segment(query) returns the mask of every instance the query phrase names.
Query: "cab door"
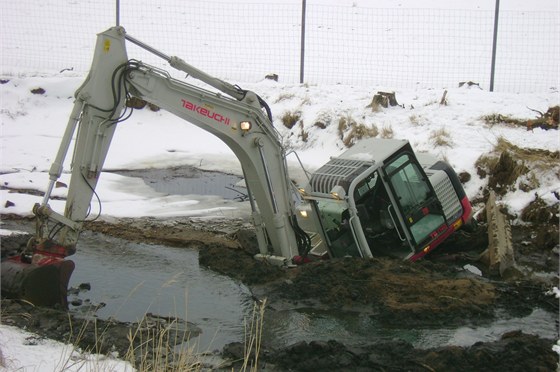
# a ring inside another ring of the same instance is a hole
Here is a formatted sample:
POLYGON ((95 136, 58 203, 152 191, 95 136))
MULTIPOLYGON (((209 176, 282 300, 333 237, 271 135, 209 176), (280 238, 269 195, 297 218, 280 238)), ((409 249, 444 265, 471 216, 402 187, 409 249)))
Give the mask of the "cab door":
POLYGON ((397 227, 401 232, 402 239, 407 239, 416 253, 425 245, 434 239, 448 228, 441 205, 432 186, 422 168, 411 150, 400 152, 387 161, 383 168, 385 179, 394 202, 390 211, 392 218, 402 223, 397 227))

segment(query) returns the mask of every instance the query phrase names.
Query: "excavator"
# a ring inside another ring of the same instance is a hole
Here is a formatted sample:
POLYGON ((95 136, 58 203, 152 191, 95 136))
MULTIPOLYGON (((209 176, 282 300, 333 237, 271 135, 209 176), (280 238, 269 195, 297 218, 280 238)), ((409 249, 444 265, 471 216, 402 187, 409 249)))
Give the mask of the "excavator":
POLYGON ((455 231, 471 223, 472 208, 458 177, 450 165, 428 154, 416 154, 407 140, 370 138, 362 140, 312 173, 305 172, 307 180, 299 187, 290 177, 281 136, 273 126, 271 110, 265 101, 255 93, 211 76, 174 56, 169 56, 126 33, 124 27, 116 26, 98 34, 91 69, 84 82, 76 91, 74 105, 56 157, 49 171, 49 183, 42 202, 33 207, 37 231, 23 252, 2 262, 2 292, 42 306, 67 306, 67 287, 75 264, 66 258, 76 252, 76 248, 116 127, 133 113, 126 103, 129 98, 136 97, 158 106, 218 137, 229 147, 239 160, 243 173, 259 250, 255 258, 277 265, 289 267, 315 260, 350 256, 368 258, 378 255, 388 255, 411 261, 418 260, 436 248, 455 231), (127 57, 127 43, 132 43, 165 60, 172 67, 206 84, 204 88, 174 78, 166 71, 127 57), (49 202, 52 191, 63 170, 63 164, 73 142, 71 177, 63 214, 50 208, 49 202))

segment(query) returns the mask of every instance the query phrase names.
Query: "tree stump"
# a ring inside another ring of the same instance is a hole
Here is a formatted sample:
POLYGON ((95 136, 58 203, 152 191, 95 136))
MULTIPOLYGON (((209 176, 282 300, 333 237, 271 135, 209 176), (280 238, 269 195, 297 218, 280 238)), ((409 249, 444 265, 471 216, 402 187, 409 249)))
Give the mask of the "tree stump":
POLYGON ((269 74, 265 76, 265 79, 272 80, 278 82, 279 77, 278 74, 272 73, 273 74, 269 74))
POLYGON ((374 110, 380 106, 387 108, 390 106, 397 106, 399 105, 396 99, 395 92, 377 92, 374 96, 371 103, 366 107, 368 107, 372 108, 374 110))

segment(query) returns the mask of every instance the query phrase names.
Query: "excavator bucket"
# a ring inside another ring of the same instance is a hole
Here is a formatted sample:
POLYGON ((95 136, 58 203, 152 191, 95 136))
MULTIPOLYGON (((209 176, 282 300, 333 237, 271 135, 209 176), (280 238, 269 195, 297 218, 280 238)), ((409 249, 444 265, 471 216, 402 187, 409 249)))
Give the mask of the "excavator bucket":
POLYGON ((2 297, 21 299, 28 301, 38 306, 54 307, 58 305, 64 309, 68 308, 67 295, 67 289, 70 277, 75 267, 74 262, 70 260, 58 259, 53 259, 41 264, 29 263, 22 261, 22 256, 15 256, 4 259, 1 264, 1 285, 2 297))

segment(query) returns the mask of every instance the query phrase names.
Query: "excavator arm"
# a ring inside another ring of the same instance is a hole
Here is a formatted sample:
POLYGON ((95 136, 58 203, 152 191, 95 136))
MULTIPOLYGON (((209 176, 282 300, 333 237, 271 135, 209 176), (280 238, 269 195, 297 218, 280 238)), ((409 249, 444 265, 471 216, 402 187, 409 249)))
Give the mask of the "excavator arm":
MULTIPOLYGON (((230 148, 240 161, 248 190, 260 252, 259 257, 281 265, 290 264, 292 259, 308 250, 309 238, 297 225, 292 194, 294 188, 288 175, 284 152, 279 135, 272 125, 270 111, 265 102, 254 93, 215 78, 189 65, 177 57, 170 57, 128 35, 122 27, 114 27, 98 35, 91 69, 85 81, 76 92, 74 106, 57 155, 49 172, 50 181, 42 203, 34 206, 37 224, 36 236, 29 243, 26 261, 38 268, 60 265, 69 261, 63 259, 75 253, 82 226, 88 215, 90 207, 116 127, 131 114, 125 99, 134 96, 144 99, 217 136, 230 148), (127 42, 131 42, 163 58, 173 67, 211 86, 215 90, 208 90, 174 79, 165 71, 128 58, 126 47, 127 42), (49 205, 50 195, 63 170, 63 164, 75 137, 71 166, 71 176, 64 213, 55 212, 49 205)), ((56 302, 65 305, 66 289, 70 274, 67 268, 57 284, 56 302)), ((32 287, 45 284, 34 280, 23 287, 32 287)))

